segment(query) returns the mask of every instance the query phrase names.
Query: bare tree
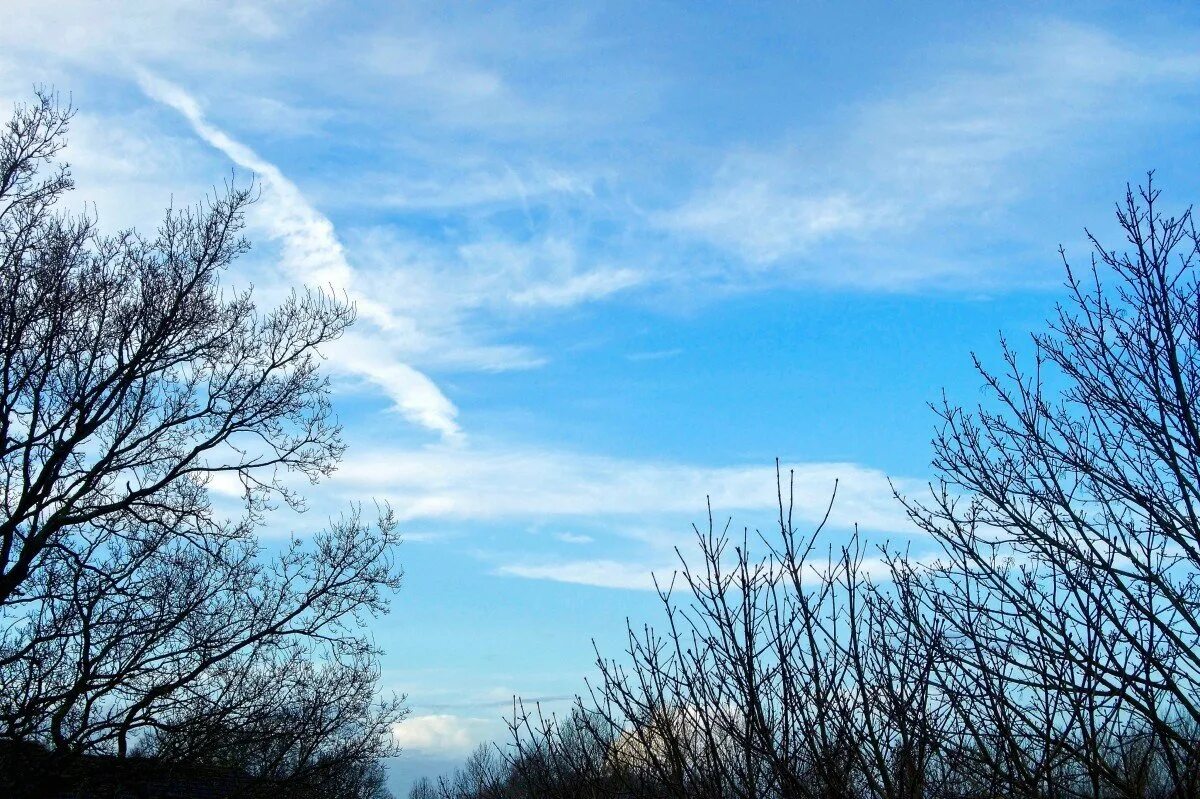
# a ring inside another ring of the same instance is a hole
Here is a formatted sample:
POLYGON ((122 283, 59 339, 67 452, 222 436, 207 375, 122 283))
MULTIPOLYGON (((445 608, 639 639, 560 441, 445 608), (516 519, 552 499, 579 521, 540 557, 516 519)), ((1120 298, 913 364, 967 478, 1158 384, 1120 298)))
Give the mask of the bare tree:
POLYGON ((68 168, 57 163, 73 110, 43 91, 32 104, 18 106, 0 137, 0 470, 4 507, 0 522, 0 738, 38 742, 61 754, 107 751, 122 757, 141 745, 166 756, 202 760, 222 745, 203 731, 237 729, 243 750, 273 753, 255 768, 265 778, 299 781, 301 773, 341 761, 370 762, 391 750, 387 728, 404 714, 399 700, 376 702, 377 652, 362 625, 384 609, 401 576, 391 556, 397 537, 388 511, 369 524, 355 511, 306 544, 294 539, 279 555, 267 555, 254 534, 274 502, 302 509, 303 497, 289 482, 289 472, 314 481, 332 471, 344 450, 319 365, 321 345, 336 339, 354 319, 353 308, 321 291, 298 292, 267 313, 256 308, 250 292, 223 288, 220 277, 249 244, 239 235, 254 188, 231 186, 195 208, 169 210, 153 238, 130 231, 104 236, 91 216, 61 212, 56 205, 73 186, 68 168), (208 489, 214 479, 241 486, 241 512, 214 509, 208 489))
POLYGON ((926 502, 907 501, 913 519, 943 544, 947 558, 928 582, 923 602, 951 628, 944 652, 953 662, 964 722, 986 706, 1003 715, 1003 739, 976 747, 1004 760, 1002 771, 1028 795, 1047 795, 1048 786, 1076 780, 1083 795, 1195 795, 1200 784, 1200 629, 1200 423, 1196 406, 1200 384, 1200 289, 1196 263, 1200 242, 1190 210, 1175 218, 1162 214, 1151 178, 1142 190, 1129 189, 1116 214, 1130 251, 1107 250, 1097 239, 1090 268, 1079 272, 1067 264, 1069 299, 1047 333, 1034 335, 1028 362, 1005 343, 1003 372, 991 372, 978 363, 994 402, 971 411, 946 401, 937 408, 944 424, 935 441, 935 464, 943 483, 926 502), (968 695, 968 685, 987 692, 975 702, 968 695))
POLYGON ((731 535, 728 525, 697 529, 698 558, 684 558, 673 583, 659 590, 666 623, 659 629, 630 627, 627 648, 620 658, 596 657, 601 676, 564 725, 518 706, 511 722, 510 768, 524 785, 542 779, 531 795, 733 798, 788 797, 822 799, 861 797, 900 799, 945 795, 961 783, 942 743, 951 739, 951 709, 932 679, 940 630, 914 600, 919 581, 906 575, 907 561, 897 557, 886 585, 873 583, 864 565, 867 549, 856 536, 837 548, 821 547, 822 528, 802 534, 791 523, 791 503, 781 479, 779 527, 766 533, 731 535), (561 790, 565 782, 578 787, 568 795, 561 790))

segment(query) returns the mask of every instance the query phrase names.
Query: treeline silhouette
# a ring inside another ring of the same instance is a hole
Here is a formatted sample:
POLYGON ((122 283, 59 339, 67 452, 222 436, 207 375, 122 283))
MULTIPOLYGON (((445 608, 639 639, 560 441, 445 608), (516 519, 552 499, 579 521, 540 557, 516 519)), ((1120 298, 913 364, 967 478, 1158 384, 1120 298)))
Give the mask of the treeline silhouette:
POLYGON ((933 464, 937 478, 924 498, 896 496, 935 554, 918 559, 895 547, 870 545, 859 534, 834 547, 822 530, 800 532, 792 522, 789 479, 781 474, 778 525, 773 531, 736 534, 712 522, 697 531, 698 555, 683 557, 674 583, 659 589, 664 618, 658 626, 629 627, 626 651, 613 658, 597 653, 598 677, 564 718, 515 704, 507 743, 479 748, 453 776, 418 782, 410 799, 585 797, 753 799, 1057 799, 1061 797, 1171 799, 1200 796, 1200 317, 1196 262, 1200 242, 1190 211, 1174 218, 1160 213, 1152 174, 1142 189, 1130 189, 1116 211, 1128 251, 1108 250, 1092 237, 1095 253, 1087 269, 1067 268, 1067 299, 1022 357, 1006 342, 999 372, 976 361, 989 397, 975 408, 939 402, 933 464))

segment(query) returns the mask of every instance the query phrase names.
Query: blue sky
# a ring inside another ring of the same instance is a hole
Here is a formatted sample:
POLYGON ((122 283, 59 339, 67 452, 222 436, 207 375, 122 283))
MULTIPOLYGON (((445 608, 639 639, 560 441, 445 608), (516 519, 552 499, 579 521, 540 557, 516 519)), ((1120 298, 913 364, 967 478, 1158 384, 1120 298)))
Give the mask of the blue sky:
POLYGON ((590 671, 591 642, 616 653, 626 619, 656 619, 650 572, 668 573, 710 496, 717 516, 753 526, 770 521, 776 456, 796 470, 801 519, 814 520, 839 479, 834 535, 857 523, 875 539, 910 535, 887 482, 917 492, 929 477, 930 402, 943 390, 967 404, 980 396, 969 353, 993 359, 1000 332, 1019 342, 1051 312, 1062 282, 1058 245, 1083 262, 1085 225, 1115 246, 1112 201, 1151 167, 1173 208, 1199 197, 1195 153, 1200 132, 1200 16, 1187 4, 863 4, 543 3, 127 2, 120 4, 7 0, 0 11, 0 99, 10 104, 42 82, 72 93, 79 108, 68 153, 80 187, 72 203, 92 202, 104 225, 152 228, 168 202, 191 203, 231 174, 257 174, 264 192, 249 221, 255 248, 231 274, 268 305, 297 283, 331 286, 357 301, 361 323, 327 354, 350 451, 339 474, 312 490, 308 515, 276 514, 264 536, 310 530, 353 502, 390 501, 404 525, 407 584, 374 634, 386 649, 384 684, 409 695, 413 716, 397 733, 407 752, 393 771, 398 784, 447 764, 503 729, 497 720, 515 692, 559 707, 590 671))

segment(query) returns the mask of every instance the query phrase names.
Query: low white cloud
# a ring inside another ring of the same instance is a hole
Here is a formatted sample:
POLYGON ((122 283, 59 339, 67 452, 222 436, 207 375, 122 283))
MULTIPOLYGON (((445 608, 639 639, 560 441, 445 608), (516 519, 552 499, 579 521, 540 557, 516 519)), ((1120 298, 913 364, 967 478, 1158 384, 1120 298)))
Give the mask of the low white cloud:
POLYGON ((495 734, 496 721, 492 719, 467 717, 448 714, 413 715, 392 727, 392 738, 401 748, 427 755, 455 756, 464 755, 479 744, 488 740, 495 734))

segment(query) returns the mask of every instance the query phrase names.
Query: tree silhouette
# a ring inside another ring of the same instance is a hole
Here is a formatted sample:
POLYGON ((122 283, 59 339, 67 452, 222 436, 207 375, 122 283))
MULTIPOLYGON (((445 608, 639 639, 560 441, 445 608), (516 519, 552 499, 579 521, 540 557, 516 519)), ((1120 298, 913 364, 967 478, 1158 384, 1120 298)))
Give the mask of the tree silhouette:
POLYGON ((937 408, 943 425, 933 445, 942 483, 927 502, 907 502, 913 519, 940 542, 948 555, 923 594, 927 609, 952 627, 943 651, 972 686, 990 685, 987 702, 1013 720, 1005 747, 1014 752, 1041 752, 1041 763, 1025 779, 1050 780, 1055 762, 1072 763, 1098 794, 1108 784, 1138 794, 1158 771, 1172 791, 1192 796, 1200 787, 1200 627, 1200 428, 1200 289, 1196 263, 1200 242, 1190 210, 1175 218, 1162 215, 1152 177, 1143 189, 1128 191, 1116 214, 1130 251, 1107 250, 1095 237, 1090 269, 1067 268, 1069 297, 1046 333, 1034 335, 1028 362, 1005 343, 1003 373, 981 369, 993 401, 973 412, 945 401, 937 408))
POLYGON ((259 778, 301 781, 304 773, 335 761, 369 763, 390 751, 389 726, 404 715, 400 700, 376 702, 377 651, 362 629, 366 619, 383 611, 401 576, 391 556, 397 537, 387 509, 369 524, 352 511, 306 544, 296 540, 269 556, 254 535, 273 502, 303 508, 303 497, 288 481, 289 472, 312 481, 330 473, 344 452, 318 350, 353 322, 353 308, 321 291, 297 292, 269 312, 256 309, 251 293, 223 288, 220 278, 249 245, 239 234, 254 188, 231 185, 194 208, 169 210, 153 238, 129 231, 104 236, 91 216, 60 212, 57 204, 73 186, 68 166, 57 163, 73 111, 48 92, 38 92, 35 102, 18 106, 0 137, 0 474, 5 507, 0 522, 0 738, 42 744, 61 758, 87 753, 129 754, 135 749, 202 763, 226 744, 206 732, 235 729, 244 752, 275 753, 250 770, 259 778), (215 479, 240 487, 241 512, 214 508, 209 489, 215 479))

